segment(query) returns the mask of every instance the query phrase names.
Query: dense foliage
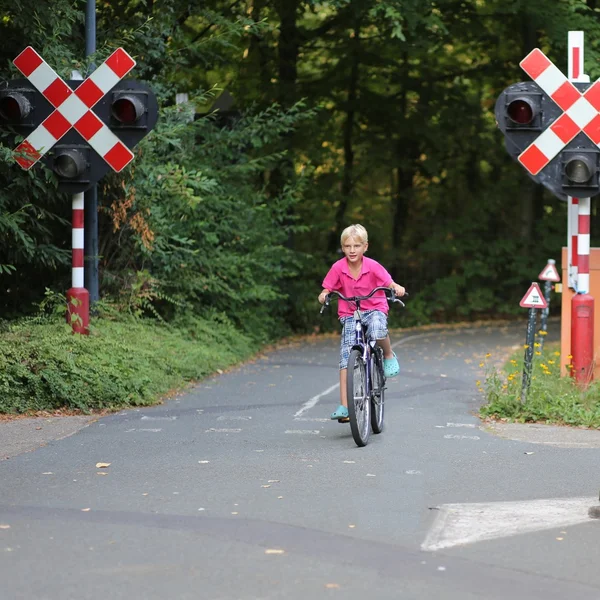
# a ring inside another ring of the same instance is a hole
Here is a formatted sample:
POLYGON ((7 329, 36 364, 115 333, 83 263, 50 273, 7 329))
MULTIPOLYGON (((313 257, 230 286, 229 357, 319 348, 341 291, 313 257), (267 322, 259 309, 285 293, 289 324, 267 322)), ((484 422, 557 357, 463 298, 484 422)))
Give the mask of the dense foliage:
MULTIPOLYGON (((539 45, 562 69, 566 64, 567 31, 580 29, 586 32, 586 69, 592 78, 598 77, 599 3, 595 0, 305 0, 97 0, 98 51, 84 61, 84 0, 58 0, 33 4, 24 0, 0 0, 0 78, 9 79, 18 76, 10 61, 29 43, 66 79, 74 68, 86 74, 91 64, 103 61, 115 47, 124 46, 138 61, 133 75, 150 83, 162 105, 159 126, 138 146, 135 163, 122 174, 105 177, 100 186, 100 243, 101 293, 126 311, 174 320, 182 315, 227 315, 235 324, 262 340, 290 329, 307 330, 317 323, 315 297, 327 265, 337 257, 339 231, 350 222, 361 222, 371 231, 370 255, 382 261, 413 294, 403 319, 421 322, 513 313, 525 288, 551 256, 559 260, 566 229, 565 205, 531 183, 505 152, 492 115, 495 99, 504 86, 524 78, 517 64, 530 49, 539 45), (224 88, 234 99, 233 107, 215 114, 210 109, 224 88), (175 104, 176 93, 188 93, 190 103, 175 104)), ((0 317, 8 319, 27 314, 48 288, 62 292, 70 286, 70 198, 56 191, 53 176, 40 168, 25 174, 10 159, 15 137, 4 131, 0 140, 0 317)), ((599 228, 594 208, 593 233, 599 228)))

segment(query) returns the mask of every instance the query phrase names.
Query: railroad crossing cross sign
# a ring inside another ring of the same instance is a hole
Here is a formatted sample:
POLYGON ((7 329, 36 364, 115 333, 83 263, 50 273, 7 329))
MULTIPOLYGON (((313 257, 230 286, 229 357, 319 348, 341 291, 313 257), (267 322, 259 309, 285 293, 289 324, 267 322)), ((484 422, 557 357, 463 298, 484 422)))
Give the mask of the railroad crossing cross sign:
POLYGON ((600 146, 600 79, 589 87, 582 93, 567 78, 539 49, 534 49, 521 61, 520 66, 535 82, 564 112, 527 147, 518 157, 519 162, 535 177, 559 152, 581 132, 585 133, 596 146, 600 146))
POLYGON ((129 164, 134 157, 132 152, 91 109, 122 79, 132 70, 136 63, 130 55, 122 48, 115 50, 110 57, 74 90, 54 71, 32 47, 27 47, 13 62, 18 69, 55 109, 15 150, 19 154, 16 159, 23 169, 29 169, 69 131, 74 128, 84 139, 106 162, 114 171, 119 172, 129 164))

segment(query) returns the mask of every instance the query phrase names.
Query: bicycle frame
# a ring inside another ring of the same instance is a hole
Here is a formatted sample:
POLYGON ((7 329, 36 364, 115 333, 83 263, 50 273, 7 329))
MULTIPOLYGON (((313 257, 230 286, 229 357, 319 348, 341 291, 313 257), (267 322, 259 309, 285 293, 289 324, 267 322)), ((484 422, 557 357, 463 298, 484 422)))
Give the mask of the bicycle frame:
POLYGON ((365 383, 367 396, 370 396, 372 391, 372 385, 371 360, 372 349, 377 342, 366 338, 364 326, 362 320, 362 313, 360 307, 360 300, 356 301, 357 307, 354 314, 355 342, 351 349, 356 349, 360 352, 364 362, 366 371, 366 379, 365 383))

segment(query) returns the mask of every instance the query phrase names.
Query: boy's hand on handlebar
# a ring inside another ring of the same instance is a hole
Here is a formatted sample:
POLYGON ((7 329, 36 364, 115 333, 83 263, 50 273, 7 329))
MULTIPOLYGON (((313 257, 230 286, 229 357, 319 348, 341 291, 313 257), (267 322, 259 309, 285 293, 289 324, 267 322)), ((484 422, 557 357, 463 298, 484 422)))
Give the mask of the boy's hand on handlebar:
POLYGON ((326 291, 324 291, 319 295, 318 300, 320 304, 324 304, 326 301, 328 296, 328 292, 326 291))
POLYGON ((401 297, 405 295, 406 291, 404 287, 394 282, 390 285, 390 287, 398 297, 401 297))

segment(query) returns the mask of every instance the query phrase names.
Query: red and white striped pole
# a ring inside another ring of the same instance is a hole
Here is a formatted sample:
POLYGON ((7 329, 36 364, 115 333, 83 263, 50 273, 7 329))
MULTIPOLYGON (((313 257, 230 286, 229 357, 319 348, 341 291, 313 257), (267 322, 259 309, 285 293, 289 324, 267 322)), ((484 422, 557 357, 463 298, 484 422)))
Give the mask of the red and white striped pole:
MULTIPOLYGON (((572 374, 579 385, 585 387, 592 381, 594 368, 594 299, 590 293, 590 275, 589 271, 591 198, 569 198, 568 216, 569 242, 569 284, 576 292, 572 299, 571 312, 571 340, 572 374), (572 272, 574 281, 570 282, 572 272)), ((569 59, 568 57, 569 81, 589 83, 589 77, 583 73, 583 31, 568 33, 569 59)))
MULTIPOLYGON (((578 245, 579 199, 569 196, 568 201, 568 238, 567 245, 568 267, 567 271, 568 275, 568 283, 569 287, 577 291, 578 287, 578 245)), ((590 79, 588 75, 584 74, 584 31, 570 31, 568 34, 568 77, 569 81, 574 82, 589 83, 590 79)))
POLYGON ((73 194, 72 207, 72 286, 67 292, 67 321, 71 326, 74 333, 89 334, 89 294, 84 285, 84 193, 73 194))

